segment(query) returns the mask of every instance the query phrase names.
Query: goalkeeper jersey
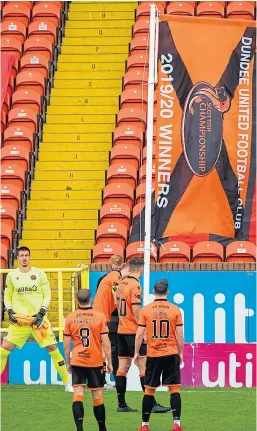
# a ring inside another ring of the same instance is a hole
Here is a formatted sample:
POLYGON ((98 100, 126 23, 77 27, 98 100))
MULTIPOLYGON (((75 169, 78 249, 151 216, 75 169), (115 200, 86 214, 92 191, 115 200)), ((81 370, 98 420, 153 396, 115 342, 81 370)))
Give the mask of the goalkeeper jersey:
POLYGON ((43 270, 31 267, 30 271, 26 273, 21 272, 19 268, 10 271, 7 276, 6 281, 6 285, 4 299, 6 309, 12 308, 15 313, 20 313, 31 316, 39 312, 40 308, 43 307, 47 308, 51 299, 50 285, 46 275, 43 270))

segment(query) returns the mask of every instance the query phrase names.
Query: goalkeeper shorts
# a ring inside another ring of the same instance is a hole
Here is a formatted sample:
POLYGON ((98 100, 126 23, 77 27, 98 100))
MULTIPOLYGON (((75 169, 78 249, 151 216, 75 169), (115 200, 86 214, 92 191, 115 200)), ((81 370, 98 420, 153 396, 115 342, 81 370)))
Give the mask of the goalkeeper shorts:
POLYGON ((9 326, 7 334, 4 340, 8 341, 21 349, 31 335, 37 342, 41 348, 47 347, 51 345, 56 344, 56 339, 50 323, 48 319, 43 320, 49 325, 47 331, 46 335, 42 341, 38 339, 36 334, 30 326, 19 326, 16 324, 12 324, 9 326))

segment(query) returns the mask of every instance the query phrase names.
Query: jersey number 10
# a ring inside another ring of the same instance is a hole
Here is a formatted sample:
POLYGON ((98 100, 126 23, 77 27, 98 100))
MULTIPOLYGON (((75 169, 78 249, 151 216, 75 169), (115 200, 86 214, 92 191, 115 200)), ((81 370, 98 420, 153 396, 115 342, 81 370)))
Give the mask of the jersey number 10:
POLYGON ((166 339, 170 337, 170 321, 165 319, 163 319, 158 321, 156 320, 152 320, 153 327, 152 330, 153 333, 152 338, 155 339, 166 339))

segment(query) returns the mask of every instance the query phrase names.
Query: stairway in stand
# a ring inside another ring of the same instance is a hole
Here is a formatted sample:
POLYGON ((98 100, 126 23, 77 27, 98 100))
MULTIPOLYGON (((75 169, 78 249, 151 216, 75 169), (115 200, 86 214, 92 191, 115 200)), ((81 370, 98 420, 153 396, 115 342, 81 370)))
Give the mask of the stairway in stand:
MULTIPOLYGON (((39 160, 36 165, 35 178, 32 184, 31 199, 28 203, 27 219, 24 223, 23 236, 20 245, 27 245, 32 251, 32 264, 41 268, 64 267, 75 267, 81 263, 90 263, 92 249, 94 245, 95 231, 98 225, 98 213, 102 200, 102 190, 105 185, 105 172, 109 164, 109 154, 112 144, 112 134, 114 130, 126 61, 128 54, 137 3, 71 2, 61 54, 58 60, 58 69, 56 73, 46 122, 43 132, 43 141, 40 146, 39 160)), ((51 285, 53 290, 52 321, 57 321, 57 277, 53 275, 51 285)), ((67 275, 64 285, 65 310, 70 311, 70 282, 67 275)))

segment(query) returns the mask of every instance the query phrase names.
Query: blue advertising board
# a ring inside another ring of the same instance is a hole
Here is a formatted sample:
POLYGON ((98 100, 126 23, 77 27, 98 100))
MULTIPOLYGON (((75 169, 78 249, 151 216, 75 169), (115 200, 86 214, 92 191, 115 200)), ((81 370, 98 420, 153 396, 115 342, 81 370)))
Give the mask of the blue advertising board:
MULTIPOLYGON (((178 271, 176 272, 152 272, 150 293, 152 293, 154 284, 157 280, 163 279, 167 279, 169 283, 169 295, 168 299, 180 307, 184 318, 185 343, 235 343, 256 342, 256 275, 254 272, 236 271, 215 271, 211 272, 207 271, 178 271)), ((94 297, 97 281, 103 274, 102 272, 91 272, 90 277, 90 288, 94 297)))

